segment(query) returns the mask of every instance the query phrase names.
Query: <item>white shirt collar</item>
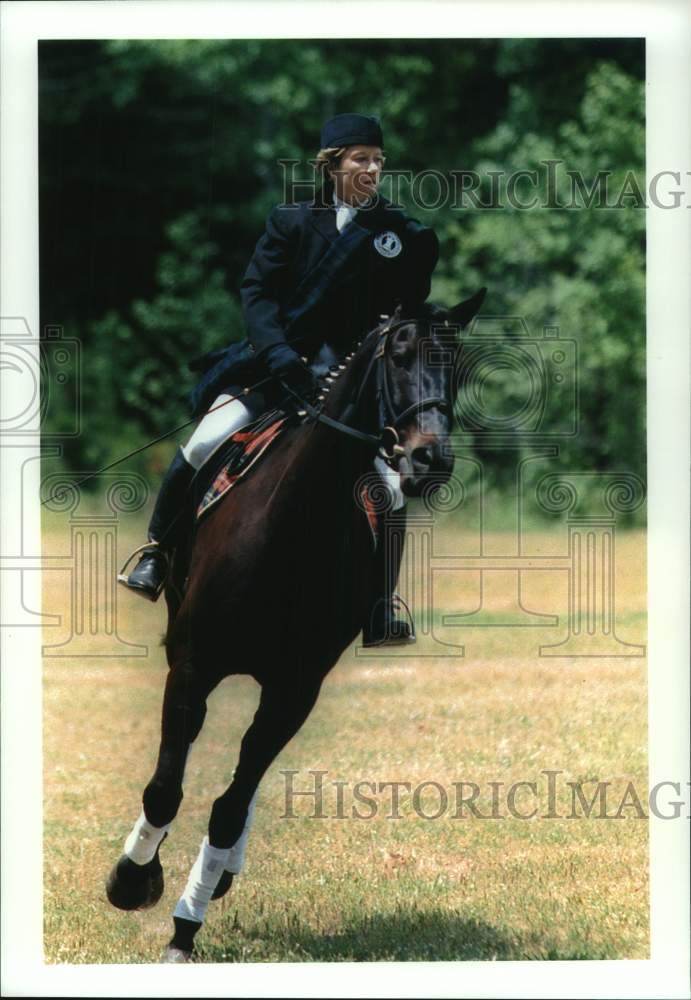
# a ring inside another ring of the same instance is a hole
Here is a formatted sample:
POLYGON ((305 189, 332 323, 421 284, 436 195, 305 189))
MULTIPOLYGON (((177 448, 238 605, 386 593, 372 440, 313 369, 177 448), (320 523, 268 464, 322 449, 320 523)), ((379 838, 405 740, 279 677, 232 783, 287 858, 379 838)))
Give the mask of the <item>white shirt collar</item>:
POLYGON ((339 199, 337 195, 335 190, 333 190, 333 200, 334 204, 338 207, 345 207, 354 211, 356 211, 360 208, 365 207, 370 201, 372 197, 368 197, 362 205, 358 206, 351 205, 339 199))
POLYGON ((339 199, 334 189, 333 194, 333 202, 336 208, 336 222, 339 233, 342 228, 350 222, 357 212, 359 207, 365 207, 351 205, 339 199))
POLYGON ((341 207, 354 208, 354 206, 350 205, 338 198, 335 188, 332 193, 333 197, 333 202, 337 207, 341 207))

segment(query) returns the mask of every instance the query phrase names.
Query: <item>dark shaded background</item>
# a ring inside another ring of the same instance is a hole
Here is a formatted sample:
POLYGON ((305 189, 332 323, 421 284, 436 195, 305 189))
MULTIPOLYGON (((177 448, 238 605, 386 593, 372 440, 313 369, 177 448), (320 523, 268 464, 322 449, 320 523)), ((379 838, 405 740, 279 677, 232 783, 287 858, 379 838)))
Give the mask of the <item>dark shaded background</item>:
MULTIPOLYGON (((74 41, 40 43, 40 264, 42 325, 57 325, 82 344, 81 433, 65 442, 63 462, 70 468, 97 468, 187 418, 186 394, 194 381, 185 364, 190 357, 243 336, 238 286, 268 211, 281 197, 280 157, 307 160, 316 154, 321 121, 346 109, 381 114, 388 167, 420 171, 544 169, 540 161, 559 158, 591 182, 599 170, 610 170, 614 199, 630 170, 644 191, 644 45, 638 39, 335 40, 74 41)), ((645 472, 645 214, 634 198, 623 199, 619 209, 456 210, 447 204, 429 212, 414 206, 402 188, 410 214, 436 227, 442 247, 431 298, 448 305, 487 284, 486 313, 521 315, 536 336, 544 325, 556 325, 579 345, 580 432, 560 445, 561 460, 570 468, 645 472)), ((72 400, 54 391, 46 414, 46 432, 66 430, 72 419, 72 400)), ((521 401, 514 374, 498 372, 489 388, 507 413, 521 401)), ((161 471, 178 438, 129 463, 153 477, 161 471)), ((484 455, 491 480, 501 490, 512 473, 495 451, 484 455)), ((529 454, 534 440, 517 421, 515 446, 529 454)), ((544 427, 559 425, 559 399, 547 403, 544 427)), ((483 458, 483 440, 477 434, 474 447, 483 458)))

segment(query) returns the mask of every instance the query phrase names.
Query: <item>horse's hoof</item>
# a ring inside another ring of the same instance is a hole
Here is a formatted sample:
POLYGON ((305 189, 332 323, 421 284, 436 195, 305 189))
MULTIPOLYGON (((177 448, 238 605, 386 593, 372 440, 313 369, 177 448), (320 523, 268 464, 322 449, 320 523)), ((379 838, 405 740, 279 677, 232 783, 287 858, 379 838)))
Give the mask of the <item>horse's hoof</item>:
POLYGON ((163 963, 185 963, 195 961, 195 953, 192 951, 188 951, 168 945, 164 953, 162 960, 163 963))
POLYGON ((138 865, 125 855, 121 857, 110 873, 106 885, 107 898, 112 905, 123 910, 140 910, 152 907, 160 900, 164 890, 163 872, 157 853, 153 860, 146 865, 138 865))
POLYGON ((216 900, 221 898, 228 892, 232 885, 233 881, 233 873, 224 871, 211 897, 212 900, 216 900))

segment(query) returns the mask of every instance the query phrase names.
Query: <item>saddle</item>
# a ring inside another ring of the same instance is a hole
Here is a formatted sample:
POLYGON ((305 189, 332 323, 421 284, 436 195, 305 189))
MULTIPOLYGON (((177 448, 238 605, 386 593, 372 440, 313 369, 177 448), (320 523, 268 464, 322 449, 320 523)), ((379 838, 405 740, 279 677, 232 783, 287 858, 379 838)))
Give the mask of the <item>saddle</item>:
MULTIPOLYGON (((198 475, 193 503, 195 524, 237 484, 261 459, 289 424, 297 418, 297 414, 274 408, 232 434, 210 457, 202 468, 202 476, 198 475)), ((377 506, 373 500, 367 481, 362 482, 359 492, 359 506, 365 517, 371 533, 373 548, 377 548, 379 529, 377 506)))
POLYGON ((208 459, 197 479, 193 506, 196 523, 241 480, 247 473, 265 454, 294 416, 279 409, 272 409, 229 436, 208 459))

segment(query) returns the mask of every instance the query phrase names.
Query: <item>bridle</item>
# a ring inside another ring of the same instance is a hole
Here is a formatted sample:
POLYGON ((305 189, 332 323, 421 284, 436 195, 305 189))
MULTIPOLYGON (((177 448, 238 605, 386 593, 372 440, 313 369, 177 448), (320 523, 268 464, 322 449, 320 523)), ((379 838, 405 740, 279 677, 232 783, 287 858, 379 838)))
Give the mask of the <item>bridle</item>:
POLYGON ((436 408, 452 417, 453 409, 450 399, 445 396, 433 396, 425 397, 411 404, 400 412, 396 412, 392 397, 390 382, 389 369, 385 362, 387 348, 391 333, 400 327, 410 322, 404 320, 388 326, 382 331, 382 339, 374 354, 373 360, 379 362, 377 369, 377 396, 380 401, 380 419, 385 427, 389 427, 395 431, 412 415, 428 409, 436 408))
POLYGON ((303 400, 300 401, 301 408, 307 415, 331 428, 375 447, 386 461, 393 462, 404 452, 399 443, 399 428, 411 415, 435 407, 452 417, 454 408, 448 396, 430 396, 416 401, 398 413, 393 402, 389 373, 386 361, 391 334, 401 327, 410 324, 410 320, 393 321, 389 317, 387 322, 379 331, 379 342, 369 361, 353 402, 347 409, 355 414, 359 413, 362 399, 376 366, 376 392, 380 430, 379 435, 370 434, 326 415, 322 411, 303 400))
MULTIPOLYGON (((367 433, 328 416, 295 393, 287 384, 283 383, 300 407, 297 411, 337 431, 373 446, 387 462, 394 462, 403 451, 399 443, 398 428, 412 413, 435 407, 453 415, 453 406, 446 397, 428 397, 409 406, 399 413, 395 412, 385 358, 390 334, 411 320, 401 320, 394 322, 392 317, 384 317, 388 321, 379 331, 380 341, 371 358, 357 393, 355 405, 350 407, 351 412, 357 412, 364 391, 368 383, 373 367, 377 363, 377 393, 379 412, 380 431, 379 436, 367 433)), ((71 484, 71 488, 76 488, 104 472, 196 422, 198 418, 194 417, 181 424, 71 484)), ((222 408, 272 380, 272 375, 267 375, 235 396, 230 396, 221 403, 213 406, 209 412, 222 408)), ((41 501, 42 506, 63 495, 60 490, 41 501)), ((341 373, 348 367, 340 363, 337 368, 341 373)))

